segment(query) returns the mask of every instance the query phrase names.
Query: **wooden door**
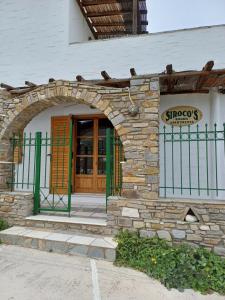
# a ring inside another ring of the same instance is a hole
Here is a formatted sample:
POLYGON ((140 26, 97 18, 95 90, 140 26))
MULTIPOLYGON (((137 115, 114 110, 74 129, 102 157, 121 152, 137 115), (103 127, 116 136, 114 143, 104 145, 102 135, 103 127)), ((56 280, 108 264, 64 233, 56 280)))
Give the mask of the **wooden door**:
POLYGON ((96 122, 92 117, 87 119, 76 119, 75 122, 75 174, 74 178, 75 182, 75 192, 82 193, 91 193, 95 191, 95 161, 96 153, 95 149, 96 147, 95 142, 96 122))
POLYGON ((106 128, 113 127, 109 120, 103 117, 96 116, 94 117, 90 117, 75 119, 75 157, 74 180, 75 192, 80 193, 105 193, 106 187, 106 176, 105 172, 106 156, 106 128))

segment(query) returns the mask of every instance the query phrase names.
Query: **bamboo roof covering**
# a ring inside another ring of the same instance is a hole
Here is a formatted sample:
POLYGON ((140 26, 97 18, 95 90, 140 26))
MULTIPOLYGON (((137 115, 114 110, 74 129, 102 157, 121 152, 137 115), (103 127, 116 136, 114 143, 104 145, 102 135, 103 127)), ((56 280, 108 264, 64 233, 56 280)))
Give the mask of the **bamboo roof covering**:
POLYGON ((147 18, 147 11, 146 0, 76 0, 80 8, 82 13, 86 20, 89 27, 92 32, 95 39, 102 39, 122 36, 130 34, 137 34, 146 33, 148 23, 147 18))

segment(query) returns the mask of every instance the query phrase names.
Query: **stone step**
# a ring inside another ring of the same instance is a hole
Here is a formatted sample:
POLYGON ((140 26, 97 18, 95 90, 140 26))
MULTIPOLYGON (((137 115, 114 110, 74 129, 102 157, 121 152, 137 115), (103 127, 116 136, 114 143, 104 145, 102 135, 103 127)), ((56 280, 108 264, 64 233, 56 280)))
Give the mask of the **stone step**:
POLYGON ((33 216, 27 217, 24 226, 30 227, 43 228, 55 230, 66 230, 71 232, 75 232, 79 231, 83 233, 89 233, 109 235, 111 234, 111 230, 106 226, 107 222, 106 218, 81 217, 71 216, 73 217, 60 216, 52 215, 41 214, 33 216))
POLYGON ((42 229, 15 226, 0 232, 0 239, 3 243, 12 245, 16 245, 24 247, 36 249, 44 251, 59 253, 64 254, 77 255, 86 256, 91 258, 107 260, 108 261, 115 261, 116 249, 117 244, 112 237, 92 235, 76 234, 70 234, 58 232, 53 232, 42 229))

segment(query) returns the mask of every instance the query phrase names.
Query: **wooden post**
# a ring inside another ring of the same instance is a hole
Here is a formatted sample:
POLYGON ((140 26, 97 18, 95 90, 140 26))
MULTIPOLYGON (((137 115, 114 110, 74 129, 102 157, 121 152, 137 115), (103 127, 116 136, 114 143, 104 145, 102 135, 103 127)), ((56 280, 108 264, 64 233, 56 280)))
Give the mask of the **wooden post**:
POLYGON ((132 30, 133 34, 137 34, 138 32, 138 2, 140 1, 136 0, 133 0, 133 25, 132 30))

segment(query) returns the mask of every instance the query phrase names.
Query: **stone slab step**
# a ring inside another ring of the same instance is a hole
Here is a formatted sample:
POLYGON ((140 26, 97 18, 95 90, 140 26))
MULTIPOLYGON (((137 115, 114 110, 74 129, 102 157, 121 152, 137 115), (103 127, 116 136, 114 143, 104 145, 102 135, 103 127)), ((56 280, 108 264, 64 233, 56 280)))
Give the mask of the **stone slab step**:
POLYGON ((16 245, 29 248, 38 249, 43 251, 54 252, 63 254, 78 255, 86 256, 91 258, 107 260, 108 261, 115 261, 116 249, 117 244, 112 237, 103 236, 74 234, 69 234, 57 232, 53 232, 40 229, 24 227, 15 226, 0 232, 0 239, 3 243, 12 245, 16 245))
POLYGON ((25 226, 30 227, 43 228, 57 230, 80 231, 84 233, 89 233, 100 234, 111 235, 111 230, 107 226, 107 222, 106 218, 81 217, 71 216, 73 217, 61 216, 40 214, 33 216, 27 217, 25 220, 25 226))

